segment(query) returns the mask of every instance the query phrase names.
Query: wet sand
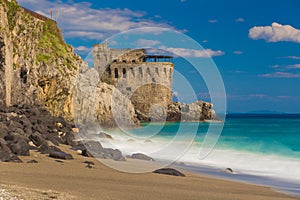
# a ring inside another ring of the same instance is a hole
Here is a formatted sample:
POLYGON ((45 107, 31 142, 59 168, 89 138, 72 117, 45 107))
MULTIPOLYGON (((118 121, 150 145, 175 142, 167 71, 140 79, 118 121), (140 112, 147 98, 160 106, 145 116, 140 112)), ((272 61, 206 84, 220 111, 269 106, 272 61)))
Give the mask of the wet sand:
MULTIPOLYGON (((70 153, 74 156, 74 160, 64 160, 60 162, 32 150, 30 157, 21 157, 24 163, 0 163, 0 196, 2 191, 3 198, 12 199, 38 199, 88 199, 111 200, 120 199, 124 200, 171 199, 175 200, 204 199, 213 200, 217 199, 228 200, 240 199, 251 200, 255 199, 258 200, 300 199, 274 191, 270 188, 228 181, 208 177, 189 173, 184 171, 187 177, 178 177, 149 173, 134 174, 117 171, 106 166, 94 158, 89 158, 78 155, 68 147, 61 145, 60 148, 65 151, 70 153), (87 168, 83 161, 91 161, 96 164, 92 168, 87 168), (26 162, 33 159, 39 163, 28 163, 26 162)), ((154 164, 143 161, 132 161, 125 161, 135 163, 139 165, 149 166, 154 164)))

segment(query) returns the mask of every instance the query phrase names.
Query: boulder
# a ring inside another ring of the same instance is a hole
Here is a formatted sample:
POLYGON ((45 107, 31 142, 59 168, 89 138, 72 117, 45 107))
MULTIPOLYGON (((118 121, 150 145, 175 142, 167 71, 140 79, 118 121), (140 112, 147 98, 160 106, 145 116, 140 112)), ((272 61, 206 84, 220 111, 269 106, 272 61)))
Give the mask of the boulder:
POLYGON ((109 139, 113 139, 114 138, 110 135, 104 132, 100 132, 98 136, 98 137, 103 138, 109 139))
POLYGON ((39 146, 38 151, 39 152, 42 154, 48 154, 54 151, 61 151, 58 147, 54 146, 49 146, 47 142, 48 141, 45 141, 39 146))
POLYGON ((9 129, 12 130, 16 128, 19 128, 23 130, 23 128, 24 128, 22 124, 16 121, 10 120, 7 125, 8 125, 9 129))
POLYGON ((74 159, 72 155, 64 152, 62 151, 54 151, 49 153, 49 157, 55 158, 57 159, 72 160, 74 159))
POLYGON ((41 133, 40 133, 36 131, 30 135, 29 138, 33 143, 34 145, 38 147, 44 142, 45 142, 45 140, 41 133))
POLYGON ((185 175, 177 170, 172 168, 163 168, 153 171, 153 173, 163 174, 167 175, 178 176, 185 177, 185 175))
POLYGON ((86 149, 89 151, 93 154, 93 153, 98 154, 102 152, 103 150, 103 148, 100 142, 94 141, 85 141, 80 145, 83 145, 85 148, 86 149))
POLYGON ((78 141, 76 141, 76 137, 75 133, 71 131, 72 132, 67 132, 64 136, 63 135, 61 139, 62 139, 63 144, 69 145, 73 147, 77 146, 78 145, 78 141))
POLYGON ((0 122, 0 138, 4 138, 9 132, 9 130, 6 124, 2 122, 0 122))
POLYGON ((45 134, 45 139, 52 142, 54 145, 59 146, 59 144, 62 144, 63 142, 59 136, 55 134, 52 134, 49 133, 45 134))
POLYGON ((133 154, 131 156, 127 156, 128 158, 135 159, 143 160, 150 161, 154 161, 154 159, 153 158, 141 153, 137 153, 133 154))
POLYGON ((6 141, 4 139, 0 138, 0 162, 23 162, 14 154, 13 154, 9 147, 7 145, 6 141))
POLYGON ((123 156, 121 151, 117 149, 106 148, 102 149, 104 150, 102 154, 103 158, 108 159, 106 158, 111 159, 112 159, 116 161, 124 161, 126 160, 123 156))
POLYGON ((85 141, 80 144, 80 145, 73 149, 77 150, 81 150, 82 151, 82 155, 87 157, 91 157, 107 159, 112 159, 118 161, 125 161, 125 159, 123 156, 121 151, 117 149, 105 148, 103 148, 100 142, 94 141, 85 141))
POLYGON ((12 152, 18 156, 28 156, 30 155, 29 150, 30 148, 28 143, 26 139, 24 138, 18 137, 20 138, 13 139, 15 140, 9 141, 8 140, 7 145, 11 150, 12 152))

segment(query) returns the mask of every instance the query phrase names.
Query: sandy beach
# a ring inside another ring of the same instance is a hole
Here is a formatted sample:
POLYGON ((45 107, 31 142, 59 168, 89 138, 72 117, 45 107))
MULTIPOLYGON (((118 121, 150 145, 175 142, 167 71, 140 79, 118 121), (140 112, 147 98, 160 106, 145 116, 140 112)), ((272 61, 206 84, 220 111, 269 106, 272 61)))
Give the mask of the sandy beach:
POLYGON ((61 145, 59 147, 65 151, 73 154, 75 160, 64 160, 61 162, 31 150, 31 156, 27 157, 21 157, 24 163, 0 163, 0 199, 98 199, 102 200, 121 199, 129 200, 140 199, 206 199, 211 200, 218 199, 227 200, 240 199, 254 199, 258 200, 279 199, 300 199, 276 192, 269 188, 228 181, 221 180, 193 174, 183 171, 187 177, 177 177, 150 173, 138 174, 133 174, 116 171, 102 164, 94 158, 88 158, 78 155, 67 146, 61 145), (87 168, 83 161, 91 161, 95 163, 94 168, 87 168), (33 159, 39 163, 26 163, 33 159))

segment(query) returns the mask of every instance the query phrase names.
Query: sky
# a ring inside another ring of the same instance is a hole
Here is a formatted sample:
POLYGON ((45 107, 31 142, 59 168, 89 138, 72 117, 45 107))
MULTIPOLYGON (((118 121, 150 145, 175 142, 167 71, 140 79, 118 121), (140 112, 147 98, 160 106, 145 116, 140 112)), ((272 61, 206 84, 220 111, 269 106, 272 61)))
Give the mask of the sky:
MULTIPOLYGON (((154 0, 88 0, 84 1, 74 0, 18 0, 20 5, 48 16, 51 8, 53 12, 53 17, 57 22, 63 33, 66 42, 72 45, 77 53, 84 59, 92 49, 94 43, 101 43, 107 38, 121 32, 136 28, 147 27, 160 27, 177 31, 191 38, 199 43, 204 49, 182 49, 178 48, 175 50, 187 57, 203 57, 203 50, 207 53, 214 62, 222 77, 226 91, 227 103, 227 112, 241 113, 250 112, 271 112, 300 113, 300 11, 300 1, 296 0, 274 1, 248 0, 154 0)), ((199 79, 200 84, 196 85, 198 98, 209 100, 208 92, 204 82, 199 79)), ((139 43, 147 45, 155 44, 156 40, 140 39, 139 43)), ((174 69, 184 69, 185 62, 178 59, 174 69)), ((191 80, 198 83, 190 69, 185 74, 191 80)))

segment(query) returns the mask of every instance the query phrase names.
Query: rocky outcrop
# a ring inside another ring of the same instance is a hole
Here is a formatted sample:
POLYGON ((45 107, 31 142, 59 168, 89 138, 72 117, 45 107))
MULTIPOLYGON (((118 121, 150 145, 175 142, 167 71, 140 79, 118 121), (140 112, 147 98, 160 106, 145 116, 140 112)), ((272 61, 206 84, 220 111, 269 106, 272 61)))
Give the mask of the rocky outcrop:
POLYGON ((34 104, 45 105, 48 110, 55 116, 63 116, 65 119, 72 120, 72 95, 71 91, 78 69, 82 63, 82 59, 73 52, 73 48, 65 43, 55 21, 45 18, 41 20, 20 7, 15 0, 9 1, 1 1, 0 4, 0 95, 0 105, 18 105, 23 104, 30 105, 34 104))
POLYGON ((212 120, 216 120, 217 118, 215 111, 212 109, 213 105, 213 104, 206 102, 201 101, 197 101, 190 104, 187 104, 176 102, 168 106, 167 117, 167 121, 197 121, 212 120))
POLYGON ((181 102, 175 102, 169 105, 167 110, 166 110, 161 107, 159 107, 152 109, 150 113, 148 114, 143 113, 138 110, 136 110, 137 118, 141 121, 145 122, 154 121, 167 121, 171 122, 198 121, 213 120, 217 120, 217 116, 214 110, 211 108, 214 106, 210 103, 201 101, 199 101, 189 104, 179 103, 181 102))
MULTIPOLYGON (((137 120, 134 108, 129 99, 125 98, 115 87, 106 83, 99 82, 99 76, 97 71, 93 68, 91 68, 81 72, 78 76, 77 82, 74 92, 74 115, 76 124, 80 127, 86 127, 91 130, 93 126, 101 126, 101 128, 124 127, 128 128, 133 127, 139 124, 139 121, 137 120)), ((79 130, 82 131, 87 131, 85 130, 79 130)))

